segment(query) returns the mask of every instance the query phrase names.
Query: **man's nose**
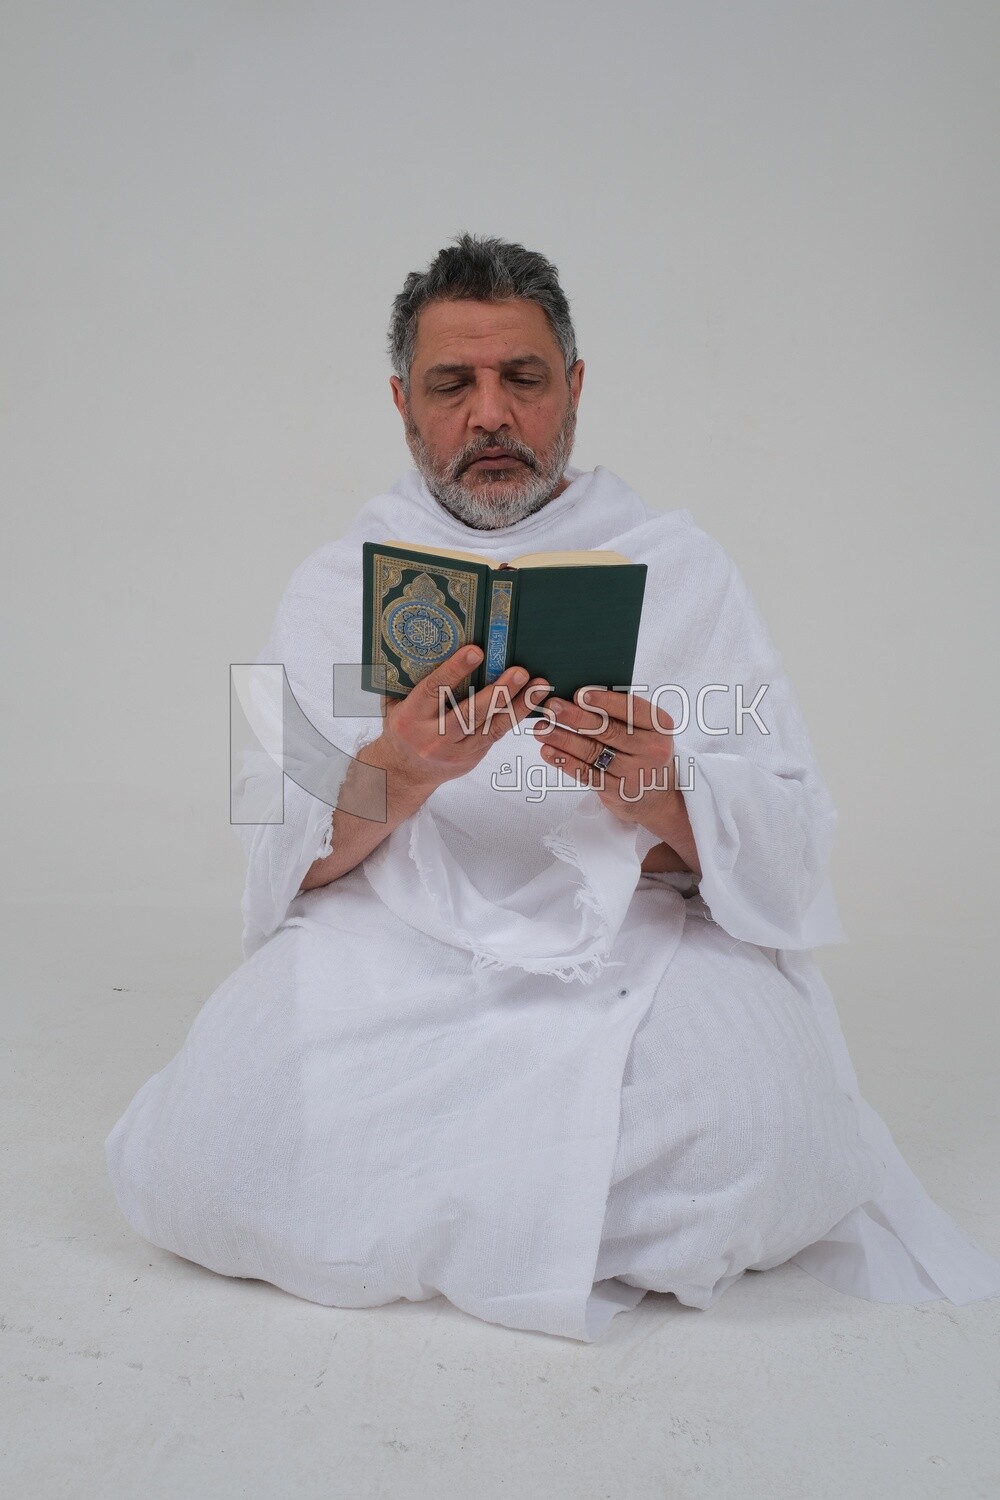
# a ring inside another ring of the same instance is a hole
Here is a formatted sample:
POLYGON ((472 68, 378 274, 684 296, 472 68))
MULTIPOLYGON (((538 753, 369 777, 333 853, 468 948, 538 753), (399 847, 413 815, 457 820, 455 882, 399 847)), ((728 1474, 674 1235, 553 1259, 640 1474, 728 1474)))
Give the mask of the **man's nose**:
POLYGON ((501 379, 495 377, 488 377, 477 381, 472 390, 468 413, 469 427, 493 433, 511 425, 510 404, 501 379))

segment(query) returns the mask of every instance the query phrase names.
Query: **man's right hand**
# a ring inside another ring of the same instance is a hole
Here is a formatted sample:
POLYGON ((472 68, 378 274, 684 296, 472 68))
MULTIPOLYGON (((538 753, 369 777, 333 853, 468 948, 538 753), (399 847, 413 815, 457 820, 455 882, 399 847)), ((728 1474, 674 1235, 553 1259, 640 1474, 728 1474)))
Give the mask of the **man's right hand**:
POLYGON ((483 759, 493 744, 535 709, 552 688, 542 676, 530 679, 526 670, 515 665, 506 669, 494 682, 463 701, 457 694, 458 685, 480 664, 483 654, 479 646, 460 648, 413 687, 405 699, 386 701, 384 726, 380 738, 391 768, 411 787, 429 793, 440 784, 467 774, 483 759), (446 688, 450 688, 460 712, 450 706, 446 688))
MULTIPOLYGON (((304 892, 329 884, 355 868, 399 826, 418 811, 437 786, 467 774, 486 754, 491 746, 544 699, 552 689, 542 677, 529 680, 526 670, 511 666, 495 682, 462 704, 455 690, 482 659, 481 649, 465 647, 454 653, 412 689, 405 699, 386 702, 382 734, 358 750, 355 762, 380 768, 386 775, 386 816, 382 822, 337 808, 333 812, 332 853, 312 864, 299 889, 304 892), (451 687, 462 717, 445 700, 439 705, 439 691, 451 687)), ((354 763, 347 770, 344 788, 357 773, 354 763)))

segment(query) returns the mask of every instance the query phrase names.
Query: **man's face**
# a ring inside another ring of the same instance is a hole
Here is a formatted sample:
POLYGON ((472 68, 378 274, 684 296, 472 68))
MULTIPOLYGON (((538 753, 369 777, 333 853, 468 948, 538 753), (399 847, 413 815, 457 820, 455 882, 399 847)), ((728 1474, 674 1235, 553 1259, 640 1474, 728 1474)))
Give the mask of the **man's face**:
POLYGON ((535 301, 514 299, 498 303, 452 300, 429 303, 419 314, 408 398, 398 377, 391 378, 394 401, 403 418, 409 450, 432 495, 449 511, 470 526, 485 530, 511 525, 541 508, 567 487, 564 471, 571 453, 584 366, 577 360, 567 381, 564 357, 545 314, 535 301))

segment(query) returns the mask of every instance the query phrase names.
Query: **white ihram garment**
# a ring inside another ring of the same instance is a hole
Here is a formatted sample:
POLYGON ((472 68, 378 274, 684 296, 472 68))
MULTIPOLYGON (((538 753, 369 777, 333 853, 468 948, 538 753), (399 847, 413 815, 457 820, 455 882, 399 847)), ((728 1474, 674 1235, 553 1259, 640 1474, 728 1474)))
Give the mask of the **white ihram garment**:
MULTIPOLYGON (((241 829, 248 853, 243 963, 207 1000, 179 1054, 142 1087, 107 1139, 109 1170, 124 1216, 149 1241, 227 1275, 262 1278, 306 1299, 349 1308, 438 1295, 488 1321, 591 1341, 648 1287, 706 1309, 742 1274, 791 1260, 834 1288, 879 1301, 971 1300, 1000 1294, 1000 1268, 927 1195, 860 1091, 836 1010, 809 950, 843 938, 826 873, 835 819, 784 669, 737 569, 686 511, 656 514, 611 472, 568 470, 569 488, 531 518, 496 532, 474 531, 444 512, 414 470, 364 508, 349 534, 308 557, 288 583, 262 663, 283 663, 299 704, 328 740, 350 752, 379 731, 380 720, 331 716, 331 663, 356 661, 361 637, 361 541, 393 537, 478 551, 500 560, 538 549, 614 548, 649 568, 634 683, 684 685, 693 708, 701 685, 730 685, 705 700, 704 720, 730 732, 712 737, 692 722, 675 734, 682 779, 693 756, 694 786, 685 796, 703 869, 699 891, 684 897, 684 877, 640 875, 640 860, 656 838, 615 819, 589 790, 516 791, 504 766, 543 766, 533 735, 507 733, 472 774, 442 786, 358 868, 326 887, 296 895, 309 865, 330 848, 330 806, 286 779, 283 823, 241 829), (749 720, 734 734, 735 684, 757 705, 768 735, 749 720)), ((679 720, 679 696, 664 696, 662 709, 679 720)))

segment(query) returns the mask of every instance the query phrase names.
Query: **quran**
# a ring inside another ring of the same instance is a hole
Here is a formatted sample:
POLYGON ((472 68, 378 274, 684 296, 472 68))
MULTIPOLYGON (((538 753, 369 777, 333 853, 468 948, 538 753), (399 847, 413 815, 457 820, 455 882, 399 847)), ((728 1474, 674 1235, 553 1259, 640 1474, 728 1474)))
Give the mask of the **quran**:
POLYGON ((456 696, 490 685, 508 666, 519 665, 552 684, 554 693, 569 700, 580 687, 592 685, 625 691, 631 684, 647 569, 612 550, 595 550, 528 553, 499 564, 476 553, 443 549, 427 550, 406 541, 363 543, 363 601, 362 686, 368 690, 400 698, 456 650, 470 643, 483 648, 484 660, 455 688, 456 696))

